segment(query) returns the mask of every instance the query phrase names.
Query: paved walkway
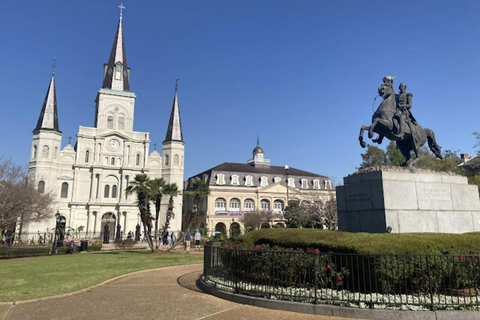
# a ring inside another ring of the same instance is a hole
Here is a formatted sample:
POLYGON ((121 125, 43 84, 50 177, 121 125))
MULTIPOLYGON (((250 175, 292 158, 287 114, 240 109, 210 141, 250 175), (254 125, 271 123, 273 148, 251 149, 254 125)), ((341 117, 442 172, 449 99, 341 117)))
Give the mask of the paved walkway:
POLYGON ((324 320, 339 320, 343 318, 311 315, 267 309, 230 302, 202 292, 196 287, 195 283, 202 271, 202 265, 193 265, 167 268, 133 274, 114 280, 110 282, 73 295, 55 297, 39 301, 13 304, 0 304, 0 320, 27 320, 31 319, 40 320, 113 319, 117 320, 128 319, 163 319, 174 320, 178 319, 199 320, 227 319, 232 320, 248 319, 277 320, 307 319, 324 320))

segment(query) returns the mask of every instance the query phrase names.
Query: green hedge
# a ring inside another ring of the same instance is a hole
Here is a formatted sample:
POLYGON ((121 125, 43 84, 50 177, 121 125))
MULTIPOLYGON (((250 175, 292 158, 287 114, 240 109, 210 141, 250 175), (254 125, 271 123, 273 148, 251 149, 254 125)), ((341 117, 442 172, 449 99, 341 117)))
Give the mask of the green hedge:
POLYGON ((318 248, 322 252, 369 254, 458 254, 480 253, 480 233, 452 234, 428 233, 380 234, 360 233, 355 233, 310 229, 264 229, 247 233, 240 239, 250 244, 266 244, 288 248, 314 249, 318 248))

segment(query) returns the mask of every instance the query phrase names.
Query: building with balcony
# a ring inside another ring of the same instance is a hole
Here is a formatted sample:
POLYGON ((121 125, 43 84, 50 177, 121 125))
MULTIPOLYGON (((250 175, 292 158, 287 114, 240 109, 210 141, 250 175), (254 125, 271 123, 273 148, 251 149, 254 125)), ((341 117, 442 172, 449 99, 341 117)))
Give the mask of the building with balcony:
MULTIPOLYGON (((288 224, 284 216, 284 210, 287 202, 298 201, 298 203, 328 200, 335 196, 335 191, 331 181, 328 177, 285 166, 272 166, 269 159, 264 159, 264 152, 257 139, 257 145, 253 151, 253 158, 245 164, 239 163, 223 163, 189 178, 185 183, 184 187, 185 191, 191 190, 193 180, 199 178, 204 180, 210 191, 210 195, 203 195, 198 213, 194 222, 195 227, 206 228, 210 236, 216 231, 229 236, 236 233, 245 233, 245 228, 242 221, 245 213, 255 211, 264 213, 270 217, 268 221, 264 221, 261 227, 268 228, 276 225, 284 227, 288 224)), ((187 214, 192 212, 194 195, 184 194, 183 205, 184 226, 187 214)))

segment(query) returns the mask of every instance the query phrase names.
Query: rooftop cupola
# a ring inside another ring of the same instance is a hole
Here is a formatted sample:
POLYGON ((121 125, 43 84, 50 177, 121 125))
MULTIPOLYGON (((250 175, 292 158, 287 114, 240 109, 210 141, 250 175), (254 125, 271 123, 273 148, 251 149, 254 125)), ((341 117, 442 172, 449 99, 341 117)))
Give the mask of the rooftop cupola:
MULTIPOLYGON (((125 48, 125 43, 123 34, 122 19, 122 12, 121 10, 117 29, 111 51, 108 63, 104 65, 104 78, 102 88, 121 91, 130 91, 129 82, 130 69, 128 69, 125 48)), ((121 5, 119 5, 120 9, 126 8, 121 5)))
POLYGON ((250 164, 255 167, 258 166, 270 166, 270 160, 268 159, 264 159, 264 152, 262 148, 260 147, 259 143, 259 139, 257 136, 257 146, 254 148, 253 153, 253 159, 252 159, 246 162, 249 164, 250 164))

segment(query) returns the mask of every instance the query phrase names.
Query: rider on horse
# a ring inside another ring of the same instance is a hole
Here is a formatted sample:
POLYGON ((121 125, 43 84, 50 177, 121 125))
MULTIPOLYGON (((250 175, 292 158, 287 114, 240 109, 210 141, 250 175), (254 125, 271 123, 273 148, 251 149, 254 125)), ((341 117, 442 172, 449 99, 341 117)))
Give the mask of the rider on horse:
POLYGON ((412 106, 412 102, 413 94, 411 93, 406 93, 406 87, 407 87, 405 83, 400 83, 399 88, 399 94, 396 94, 395 99, 396 97, 396 105, 397 111, 394 119, 398 121, 398 132, 396 135, 400 140, 404 137, 406 125, 410 127, 410 131, 413 131, 412 125, 418 125, 410 110, 412 106))

